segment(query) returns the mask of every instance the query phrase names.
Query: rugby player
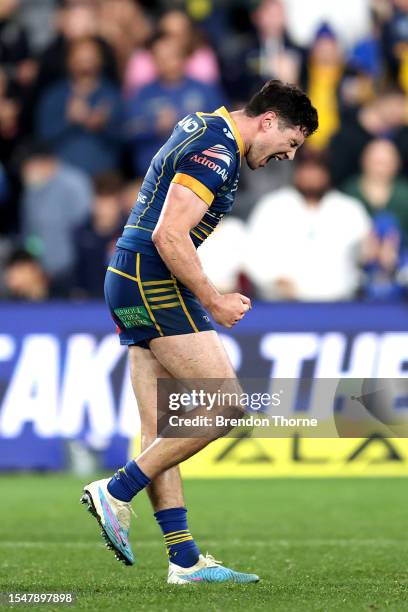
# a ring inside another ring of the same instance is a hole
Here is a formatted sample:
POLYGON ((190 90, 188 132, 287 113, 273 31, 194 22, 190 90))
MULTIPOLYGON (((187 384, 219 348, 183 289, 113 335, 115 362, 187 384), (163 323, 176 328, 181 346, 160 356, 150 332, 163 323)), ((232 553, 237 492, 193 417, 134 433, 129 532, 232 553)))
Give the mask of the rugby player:
POLYGON ((157 379, 233 379, 237 377, 210 318, 229 329, 243 318, 251 306, 250 299, 239 293, 221 295, 206 276, 195 250, 214 230, 222 217, 231 210, 237 188, 242 159, 253 170, 263 167, 271 160, 293 160, 297 150, 318 127, 317 112, 306 95, 296 87, 271 79, 242 109, 229 113, 224 106, 211 113, 197 112, 187 116, 176 125, 169 139, 153 158, 106 275, 105 296, 122 344, 129 347, 131 379, 140 414, 142 452, 109 478, 87 484, 81 499, 98 521, 107 544, 126 565, 133 565, 134 557, 129 540, 132 498, 146 487, 158 523, 163 533, 169 559, 168 583, 180 584, 206 582, 257 582, 258 575, 237 572, 223 566, 210 555, 202 555, 188 528, 179 464, 205 447, 211 440, 203 438, 157 438, 157 379))

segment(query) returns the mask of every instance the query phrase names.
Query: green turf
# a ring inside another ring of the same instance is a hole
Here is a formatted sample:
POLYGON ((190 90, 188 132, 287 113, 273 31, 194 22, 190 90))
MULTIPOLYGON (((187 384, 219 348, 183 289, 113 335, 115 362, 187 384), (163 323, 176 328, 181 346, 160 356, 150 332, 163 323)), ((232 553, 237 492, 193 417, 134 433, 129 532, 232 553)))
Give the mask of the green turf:
MULTIPOLYGON (((39 476, 18 475, 0 477, 1 492, 0 553, 0 591, 35 592, 76 592, 75 609, 131 611, 235 611, 270 610, 275 612, 344 610, 353 612, 379 610, 408 610, 407 483, 405 479, 356 479, 196 480, 185 483, 191 529, 202 549, 236 569, 259 573, 263 581, 253 585, 220 585, 168 586, 165 581, 166 561, 161 535, 152 517, 144 494, 133 504, 139 519, 133 524, 132 539, 138 565, 129 568, 118 563, 111 552, 104 548, 95 522, 79 502, 82 481, 72 476, 39 476)), ((62 606, 46 605, 41 609, 62 610, 62 606)))

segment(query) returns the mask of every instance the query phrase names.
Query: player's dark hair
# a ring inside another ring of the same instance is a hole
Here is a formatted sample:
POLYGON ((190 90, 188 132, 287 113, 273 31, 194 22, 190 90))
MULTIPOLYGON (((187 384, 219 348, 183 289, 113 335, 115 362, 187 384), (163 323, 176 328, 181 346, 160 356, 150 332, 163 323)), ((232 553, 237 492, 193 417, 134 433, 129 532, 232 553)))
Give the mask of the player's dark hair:
POLYGON ((251 99, 245 107, 246 116, 255 117, 271 110, 276 113, 281 123, 286 127, 294 127, 299 126, 306 136, 309 136, 317 130, 318 126, 318 115, 309 98, 301 89, 294 85, 284 83, 279 80, 269 80, 251 99))

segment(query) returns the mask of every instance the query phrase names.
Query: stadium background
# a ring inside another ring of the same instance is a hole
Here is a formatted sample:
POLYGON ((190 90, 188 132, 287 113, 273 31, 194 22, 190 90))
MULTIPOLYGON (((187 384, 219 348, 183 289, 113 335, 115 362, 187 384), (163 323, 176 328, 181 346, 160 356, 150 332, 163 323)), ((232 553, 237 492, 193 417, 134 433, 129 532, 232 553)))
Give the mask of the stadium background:
MULTIPOLYGON (((200 250, 203 264, 220 291, 242 290, 254 300, 254 309, 233 331, 219 330, 240 376, 299 377, 305 361, 316 376, 405 376, 407 360, 408 114, 408 0, 309 0, 212 0, 138 2, 129 0, 1 0, 0 13, 0 464, 2 489, 13 497, 3 520, 2 553, 8 553, 2 590, 75 587, 87 608, 110 609, 112 596, 126 610, 136 596, 145 610, 179 607, 179 600, 160 589, 164 558, 153 545, 159 535, 149 526, 140 546, 153 546, 151 556, 139 572, 154 585, 149 595, 102 562, 97 548, 88 553, 93 572, 76 555, 95 535, 71 506, 85 479, 122 465, 139 432, 139 421, 127 374, 124 349, 120 347, 102 299, 104 270, 148 163, 178 120, 193 110, 238 109, 266 79, 277 78, 301 84, 319 110, 321 129, 301 151, 295 164, 274 162, 255 174, 244 167, 234 212, 200 250), (89 592, 115 576, 117 590, 99 592, 98 607, 89 592), (64 549, 64 561, 56 563, 53 546, 64 549), (52 488, 56 495, 52 509, 43 503, 52 488), (61 532, 61 515, 67 526, 61 532)), ((407 475, 408 453, 405 439, 373 440, 240 440, 218 442, 183 466, 189 481, 186 489, 201 539, 231 560, 229 544, 246 557, 245 538, 256 537, 252 547, 267 581, 255 597, 244 591, 240 603, 217 592, 193 603, 199 609, 269 608, 272 595, 275 609, 406 609, 406 560, 399 532, 405 528, 400 476, 407 475), (235 530, 215 535, 206 524, 217 517, 206 505, 216 504, 227 489, 230 493, 220 509, 225 523, 235 507, 235 530), (361 569, 365 564, 370 549, 369 575, 360 586, 361 569), (257 478, 280 476, 266 488, 257 478), (268 582, 273 554, 275 592, 268 582), (305 519, 307 513, 320 517, 318 527, 305 519)), ((142 519, 148 512, 141 500, 142 519)))
POLYGON ((0 123, 1 165, 1 355, 0 468, 57 469, 78 463, 75 453, 111 468, 122 462, 125 444, 117 439, 138 433, 137 415, 124 374, 124 350, 116 346, 114 331, 104 308, 94 304, 103 296, 103 271, 151 156, 168 135, 175 121, 194 109, 211 110, 220 103, 236 109, 269 77, 296 82, 306 89, 320 112, 320 131, 302 150, 297 164, 272 162, 268 168, 252 174, 244 167, 234 212, 200 250, 204 266, 220 290, 242 290, 255 299, 255 307, 245 322, 223 337, 241 376, 297 377, 300 373, 287 357, 295 344, 305 360, 313 360, 319 376, 398 376, 403 373, 406 356, 406 239, 408 233, 407 126, 408 3, 360 0, 351 9, 316 0, 306 6, 297 1, 142 3, 125 0, 79 0, 30 2, 7 0, 1 4, 0 25, 1 72, 0 123), (103 117, 92 126, 91 108, 72 110, 73 101, 83 100, 103 117), (318 172, 331 173, 331 188, 318 172), (337 358, 326 359, 331 341, 337 358), (74 399, 71 389, 83 389, 74 399))

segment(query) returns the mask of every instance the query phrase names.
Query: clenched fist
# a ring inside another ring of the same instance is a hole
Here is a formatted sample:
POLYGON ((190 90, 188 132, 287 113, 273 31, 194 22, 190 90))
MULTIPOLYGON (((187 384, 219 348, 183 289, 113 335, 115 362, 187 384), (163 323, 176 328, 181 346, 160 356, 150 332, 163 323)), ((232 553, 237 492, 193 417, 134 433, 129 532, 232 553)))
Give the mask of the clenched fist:
POLYGON ((251 300, 242 294, 236 293, 229 293, 231 294, 219 295, 208 305, 208 309, 215 321, 225 327, 230 328, 243 318, 248 310, 251 308, 251 300))

